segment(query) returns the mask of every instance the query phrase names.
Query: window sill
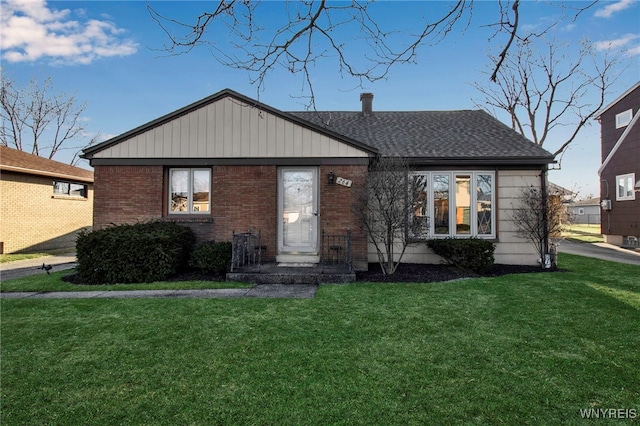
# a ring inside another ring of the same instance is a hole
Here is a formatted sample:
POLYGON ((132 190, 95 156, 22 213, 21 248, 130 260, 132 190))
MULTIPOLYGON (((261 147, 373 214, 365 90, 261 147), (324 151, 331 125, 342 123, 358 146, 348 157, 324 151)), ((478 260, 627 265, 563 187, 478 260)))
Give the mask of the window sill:
POLYGON ((89 200, 85 197, 79 197, 60 195, 52 195, 51 198, 54 199, 68 200, 77 201, 87 201, 89 200))
POLYGON ((497 244, 500 240, 496 237, 491 235, 489 236, 477 235, 473 236, 469 235, 432 235, 425 237, 409 237, 408 240, 410 244, 423 243, 433 239, 444 239, 448 238, 463 239, 469 239, 474 238, 489 241, 497 244))
POLYGON ((213 223, 213 218, 210 214, 202 215, 184 214, 186 215, 168 215, 163 219, 168 222, 185 223, 213 223))

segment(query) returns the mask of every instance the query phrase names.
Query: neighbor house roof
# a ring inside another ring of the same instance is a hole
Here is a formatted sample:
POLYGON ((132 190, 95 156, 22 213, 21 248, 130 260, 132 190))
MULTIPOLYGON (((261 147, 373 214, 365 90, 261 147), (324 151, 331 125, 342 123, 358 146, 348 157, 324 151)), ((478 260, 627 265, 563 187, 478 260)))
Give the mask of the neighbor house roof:
POLYGON ((478 110, 461 110, 457 111, 375 111, 371 113, 335 111, 331 112, 290 112, 290 114, 376 148, 383 157, 404 157, 416 163, 466 163, 490 162, 494 164, 510 163, 523 164, 546 164, 553 161, 553 156, 547 151, 539 147, 485 112, 478 110))
POLYGON ((591 198, 577 201, 573 202, 570 206, 599 206, 600 204, 600 198, 598 197, 594 197, 596 198, 591 198))
POLYGON ((4 146, 0 146, 0 170, 26 174, 36 175, 75 181, 91 183, 94 181, 93 171, 91 171, 28 153, 4 146))
POLYGON ((596 113, 595 120, 599 120, 603 114, 632 92, 639 87, 640 87, 640 81, 638 81, 632 86, 623 93, 620 95, 613 101, 596 113))

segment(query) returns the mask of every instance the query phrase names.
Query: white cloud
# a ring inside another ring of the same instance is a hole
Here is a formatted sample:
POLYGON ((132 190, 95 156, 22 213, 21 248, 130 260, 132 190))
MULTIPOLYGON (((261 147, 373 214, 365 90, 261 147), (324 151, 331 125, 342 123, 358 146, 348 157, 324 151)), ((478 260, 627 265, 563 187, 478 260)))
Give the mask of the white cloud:
POLYGON ((633 4, 634 0, 621 0, 614 3, 610 3, 606 6, 596 11, 595 14, 596 17, 610 18, 614 14, 618 12, 622 11, 628 8, 633 4))
POLYGON ((616 39, 600 41, 593 44, 597 50, 601 50, 620 49, 624 51, 627 56, 634 56, 640 54, 640 46, 634 45, 636 40, 640 39, 640 34, 627 34, 616 39))
MULTIPOLYGON (((48 7, 45 0, 4 0, 0 5, 2 35, 0 42, 3 59, 10 62, 31 62, 46 58, 55 63, 88 64, 101 57, 126 56, 135 53, 138 47, 137 43, 120 38, 124 31, 108 21, 91 19, 85 22, 80 22, 70 19, 71 11, 67 9, 61 10, 53 10, 48 7)), ((80 16, 84 16, 85 11, 81 11, 80 16)))
POLYGON ((637 41, 640 40, 640 34, 627 34, 623 36, 616 39, 600 41, 593 44, 597 50, 609 50, 613 49, 622 51, 625 56, 632 57, 640 55, 640 46, 637 41))

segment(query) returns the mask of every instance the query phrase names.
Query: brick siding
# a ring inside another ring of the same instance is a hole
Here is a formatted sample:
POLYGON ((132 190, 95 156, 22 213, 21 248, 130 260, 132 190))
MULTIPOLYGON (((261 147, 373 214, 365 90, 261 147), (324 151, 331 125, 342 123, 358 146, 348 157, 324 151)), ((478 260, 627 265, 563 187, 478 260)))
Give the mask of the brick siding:
POLYGON ((53 194, 53 184, 54 178, 2 171, 0 183, 0 191, 2 195, 0 205, 0 240, 3 244, 3 252, 7 253, 48 251, 75 247, 77 231, 90 228, 92 223, 93 201, 93 192, 92 185, 88 184, 87 198, 82 198, 59 196, 53 194))
MULTIPOLYGON (((278 171, 275 165, 232 165, 226 166, 214 166, 212 170, 211 215, 172 216, 167 214, 166 202, 167 194, 167 169, 162 166, 95 166, 95 189, 96 199, 94 217, 94 227, 98 229, 111 224, 131 223, 156 219, 172 220, 193 230, 198 241, 231 241, 233 232, 261 231, 262 245, 267 246, 266 261, 274 261, 277 248, 277 225, 278 171)), ((352 230, 354 259, 366 263, 367 255, 367 244, 365 235, 351 209, 355 192, 363 186, 366 166, 323 166, 319 168, 321 227, 328 233, 343 234, 348 230, 352 230), (325 177, 330 172, 353 181, 353 186, 349 188, 338 185, 328 185, 325 177)))
POLYGON ((94 171, 94 180, 95 201, 94 210, 94 229, 100 229, 111 224, 118 224, 142 222, 162 218, 164 194, 163 189, 163 166, 95 166, 94 171))

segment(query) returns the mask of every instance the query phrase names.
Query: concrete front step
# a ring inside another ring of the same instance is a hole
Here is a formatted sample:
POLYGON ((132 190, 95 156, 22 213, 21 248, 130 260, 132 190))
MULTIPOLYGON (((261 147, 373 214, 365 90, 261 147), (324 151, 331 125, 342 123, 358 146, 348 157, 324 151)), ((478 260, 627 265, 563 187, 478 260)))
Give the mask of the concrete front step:
POLYGON ((256 284, 311 284, 334 283, 346 283, 356 281, 355 273, 342 268, 324 267, 318 264, 311 267, 284 267, 273 264, 261 265, 259 269, 255 268, 248 270, 241 270, 227 273, 226 277, 227 281, 245 282, 256 284))

